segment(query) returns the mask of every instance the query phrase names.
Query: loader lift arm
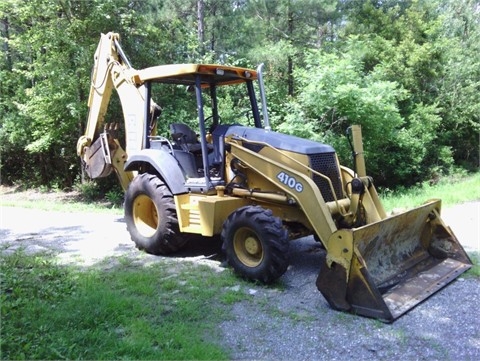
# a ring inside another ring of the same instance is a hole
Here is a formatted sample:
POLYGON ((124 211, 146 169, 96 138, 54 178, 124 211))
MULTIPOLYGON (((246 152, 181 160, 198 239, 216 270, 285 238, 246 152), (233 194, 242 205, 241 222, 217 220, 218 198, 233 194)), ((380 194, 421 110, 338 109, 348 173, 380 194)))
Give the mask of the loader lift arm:
MULTIPOLYGON (((325 202, 318 188, 307 173, 275 161, 248 149, 244 144, 253 143, 248 139, 232 136, 227 141, 231 148, 232 155, 247 167, 257 171, 285 193, 285 203, 301 208, 327 252, 317 279, 317 287, 333 308, 379 319, 388 322, 393 321, 446 285, 471 267, 471 261, 450 229, 445 225, 440 216, 440 200, 429 201, 422 206, 399 215, 387 217, 369 177, 356 177, 354 172, 344 168, 344 173, 350 175, 350 180, 357 180, 357 188, 364 187, 361 191, 350 190, 350 198, 325 202), (355 213, 362 206, 370 216, 364 225, 355 226, 355 213), (339 214, 343 221, 333 222, 332 214, 339 214), (362 202, 355 193, 362 193, 362 202)), ((361 150, 361 129, 354 126, 356 151, 361 150)), ((357 169, 366 175, 363 157, 359 157, 357 169)))

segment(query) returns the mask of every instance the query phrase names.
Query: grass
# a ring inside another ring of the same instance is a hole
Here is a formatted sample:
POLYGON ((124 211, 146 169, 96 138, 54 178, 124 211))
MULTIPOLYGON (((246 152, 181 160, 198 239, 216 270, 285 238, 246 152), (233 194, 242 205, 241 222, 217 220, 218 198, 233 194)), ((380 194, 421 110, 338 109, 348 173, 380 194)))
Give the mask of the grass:
POLYGON ((430 185, 426 183, 416 187, 398 191, 391 191, 387 190, 379 191, 380 197, 384 206, 387 211, 391 211, 396 208, 405 209, 410 209, 421 204, 430 199, 442 199, 442 206, 449 206, 469 201, 480 200, 480 172, 469 175, 459 175, 442 179, 436 185, 430 185))
MULTIPOLYGON (((421 204, 430 199, 438 198, 442 200, 443 206, 449 206, 468 201, 480 200, 480 172, 467 175, 461 173, 457 175, 441 179, 437 184, 433 185, 426 183, 412 188, 396 190, 380 189, 379 194, 383 205, 387 212, 397 209, 410 209, 421 204)), ((0 187, 0 206, 10 206, 60 211, 97 212, 107 212, 121 214, 123 210, 118 199, 119 195, 115 194, 115 202, 109 201, 88 201, 80 194, 73 192, 68 193, 37 191, 16 191, 6 187, 0 187)))
POLYGON ((119 214, 123 214, 123 208, 115 206, 111 206, 103 202, 89 203, 73 201, 54 201, 46 199, 40 200, 21 199, 19 200, 0 200, 0 206, 28 208, 39 209, 48 211, 71 212, 105 213, 119 214))
POLYGON ((71 212, 97 212, 119 214, 123 214, 123 209, 117 195, 115 197, 115 202, 111 201, 112 197, 106 197, 103 199, 93 198, 78 191, 74 191, 66 192, 53 190, 35 189, 22 189, 22 187, 10 187, 0 186, 0 206, 31 208, 54 211, 71 212))
POLYGON ((480 278, 480 253, 478 252, 470 252, 469 255, 473 265, 471 269, 466 272, 465 274, 467 277, 471 277, 480 278))
MULTIPOLYGON (((111 268, 107 271, 96 268, 80 269, 55 263, 54 258, 50 254, 29 255, 19 251, 11 255, 0 255, 0 296, 1 316, 0 359, 109 359, 230 359, 229 351, 223 348, 219 342, 221 336, 218 326, 224 319, 228 319, 232 305, 250 298, 245 291, 249 286, 232 274, 229 270, 219 273, 208 267, 185 262, 181 263, 167 260, 150 266, 135 265, 127 259, 122 259, 118 267, 111 268)), ((445 180, 434 186, 424 186, 402 192, 384 192, 381 196, 387 209, 413 207, 430 198, 442 198, 445 205, 480 199, 480 172, 467 177, 445 180)), ((0 205, 11 205, 70 211, 122 211, 102 206, 87 204, 63 197, 44 200, 40 202, 27 192, 21 201, 0 197, 0 205)), ((480 278, 480 254, 471 255, 474 266, 466 275, 480 278)), ((348 317, 339 312, 337 317, 348 317)), ((292 315, 294 319, 302 316, 292 315)))
MULTIPOLYGON (((397 209, 410 209, 421 204, 430 199, 438 198, 442 200, 443 206, 449 206, 468 201, 480 200, 480 172, 467 175, 461 173, 455 176, 443 178, 436 185, 423 184, 412 188, 396 190, 380 189, 379 194, 383 205, 387 212, 397 209)), ((10 206, 60 211, 97 212, 107 212, 121 214, 123 210, 118 199, 119 195, 115 194, 115 203, 106 199, 102 202, 98 201, 88 201, 80 194, 72 192, 66 193, 51 191, 16 191, 6 187, 0 187, 0 206, 10 206)))
MULTIPOLYGON (((434 185, 423 184, 423 185, 400 191, 388 191, 379 192, 381 200, 387 212, 390 212, 395 209, 411 209, 423 203, 428 200, 437 198, 442 200, 442 206, 446 207, 470 201, 480 200, 480 171, 469 175, 459 175, 443 179, 434 185)), ((473 277, 480 278, 480 254, 477 252, 469 252, 469 256, 472 260, 473 266, 465 275, 468 277, 473 277)))
POLYGON ((206 266, 188 264, 158 263, 153 266, 126 266, 107 271, 96 269, 81 270, 56 264, 49 255, 28 255, 21 252, 1 256, 1 359, 154 359, 158 360, 203 359, 228 359, 230 354, 215 341, 220 339, 217 326, 228 314, 230 301, 244 299, 249 296, 231 290, 232 285, 242 283, 228 271, 219 273, 206 266))

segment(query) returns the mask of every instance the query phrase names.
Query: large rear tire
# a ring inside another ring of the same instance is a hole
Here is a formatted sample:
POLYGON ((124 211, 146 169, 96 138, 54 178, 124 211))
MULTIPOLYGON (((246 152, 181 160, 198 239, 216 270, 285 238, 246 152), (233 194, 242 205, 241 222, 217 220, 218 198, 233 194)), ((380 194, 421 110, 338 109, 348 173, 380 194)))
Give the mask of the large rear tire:
POLYGON ((145 173, 135 177, 128 187, 125 197, 125 202, 124 209, 127 228, 137 248, 151 254, 160 255, 170 254, 179 250, 187 243, 187 238, 180 235, 175 206, 172 194, 165 184, 155 175, 145 173))
POLYGON ((246 206, 239 209, 232 213, 225 222, 223 228, 221 235, 223 242, 222 248, 226 256, 227 261, 239 275, 252 280, 256 280, 266 283, 271 283, 284 274, 288 266, 288 233, 283 227, 281 219, 274 216, 271 210, 256 206, 246 206))

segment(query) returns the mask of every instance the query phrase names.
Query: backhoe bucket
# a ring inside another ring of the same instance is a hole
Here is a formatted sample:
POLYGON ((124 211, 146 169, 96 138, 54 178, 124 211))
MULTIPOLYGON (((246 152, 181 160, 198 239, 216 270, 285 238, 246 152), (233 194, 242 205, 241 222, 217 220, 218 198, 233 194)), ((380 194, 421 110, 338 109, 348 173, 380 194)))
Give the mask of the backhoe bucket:
POLYGON ((451 230, 443 222, 440 217, 440 201, 432 201, 420 207, 359 228, 348 230, 348 236, 353 242, 353 249, 349 272, 338 264, 328 262, 328 255, 317 280, 317 286, 332 307, 389 322, 393 321, 446 285, 472 266, 471 261, 451 230))

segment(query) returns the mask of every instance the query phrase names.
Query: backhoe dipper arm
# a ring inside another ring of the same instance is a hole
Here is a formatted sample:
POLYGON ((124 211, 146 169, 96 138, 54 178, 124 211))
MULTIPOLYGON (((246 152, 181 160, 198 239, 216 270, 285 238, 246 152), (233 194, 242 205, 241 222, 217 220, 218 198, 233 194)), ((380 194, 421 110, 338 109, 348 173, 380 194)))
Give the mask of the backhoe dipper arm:
MULTIPOLYGON (((129 154, 144 148, 145 110, 144 106, 145 92, 145 87, 138 79, 137 71, 133 69, 120 46, 118 34, 111 32, 107 34, 102 34, 94 56, 94 65, 92 72, 91 84, 88 104, 89 108, 87 124, 84 135, 80 137, 77 143, 77 153, 81 158, 88 175, 92 178, 105 177, 114 169, 124 189, 133 177, 132 172, 124 172, 124 166, 127 156, 113 132, 104 131, 104 121, 113 88, 115 88, 119 96, 123 111, 125 125, 126 143, 126 152, 129 154)), ((157 113, 160 107, 151 101, 152 114, 157 113)))
POLYGON ((112 69, 115 64, 121 65, 118 61, 118 57, 115 45, 115 40, 118 39, 118 34, 110 33, 108 34, 102 34, 94 56, 94 65, 91 76, 91 84, 88 102, 89 110, 87 124, 84 135, 79 138, 77 145, 77 154, 82 157, 86 151, 85 147, 90 146, 95 137, 101 132, 112 91, 113 85, 111 74, 112 69))

